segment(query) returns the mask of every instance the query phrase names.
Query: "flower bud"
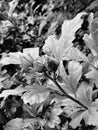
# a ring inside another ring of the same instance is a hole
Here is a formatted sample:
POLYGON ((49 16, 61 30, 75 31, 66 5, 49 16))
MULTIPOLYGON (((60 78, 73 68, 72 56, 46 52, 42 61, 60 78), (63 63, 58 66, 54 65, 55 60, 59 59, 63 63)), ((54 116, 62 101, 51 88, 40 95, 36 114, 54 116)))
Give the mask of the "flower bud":
POLYGON ((46 68, 49 72, 55 72, 57 69, 59 64, 54 58, 48 57, 47 58, 44 64, 46 68))

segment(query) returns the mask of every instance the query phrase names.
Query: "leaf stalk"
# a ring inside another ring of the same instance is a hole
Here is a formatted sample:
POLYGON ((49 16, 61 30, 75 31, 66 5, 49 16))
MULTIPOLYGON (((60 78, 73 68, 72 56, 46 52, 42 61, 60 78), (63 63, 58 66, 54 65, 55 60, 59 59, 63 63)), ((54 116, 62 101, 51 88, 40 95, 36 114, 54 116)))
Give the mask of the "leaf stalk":
POLYGON ((55 84, 63 94, 65 96, 77 103, 81 106, 86 109, 88 109, 86 106, 76 99, 71 96, 66 92, 65 91, 55 79, 54 79, 46 73, 45 72, 45 76, 51 80, 51 81, 55 83, 55 84))

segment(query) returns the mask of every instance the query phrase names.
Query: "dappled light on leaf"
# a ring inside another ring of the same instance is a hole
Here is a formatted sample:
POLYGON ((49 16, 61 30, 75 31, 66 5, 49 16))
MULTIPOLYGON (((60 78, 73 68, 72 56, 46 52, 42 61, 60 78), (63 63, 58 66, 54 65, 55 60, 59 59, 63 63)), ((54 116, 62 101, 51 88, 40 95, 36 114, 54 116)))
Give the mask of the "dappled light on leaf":
POLYGON ((39 56, 39 48, 25 48, 27 49, 23 49, 23 53, 20 52, 10 53, 5 56, 1 58, 0 63, 2 65, 17 64, 23 65, 22 66, 23 68, 27 68, 28 66, 32 66, 33 65, 33 61, 37 59, 39 56))
POLYGON ((76 94, 77 96, 78 101, 79 100, 88 107, 91 105, 92 101, 92 90, 93 86, 92 85, 85 82, 81 83, 77 90, 76 94))
POLYGON ((89 48, 91 51, 93 55, 97 57, 98 55, 98 44, 97 46, 98 42, 98 22, 97 24, 98 19, 96 18, 94 19, 92 15, 94 14, 92 14, 88 17, 90 17, 89 20, 90 24, 89 29, 90 27, 90 34, 89 35, 87 34, 84 35, 84 38, 83 38, 86 44, 89 48), (90 21, 90 19, 91 19, 91 20, 90 21))
POLYGON ((59 123, 60 125, 61 119, 60 121, 59 115, 63 112, 61 108, 58 106, 54 107, 53 107, 50 114, 49 120, 47 124, 50 128, 55 128, 55 125, 56 127, 59 123))
POLYGON ((12 119, 12 120, 8 122, 4 128, 4 130, 18 130, 23 129, 21 130, 29 129, 27 128, 34 130, 32 129, 36 129, 35 128, 34 124, 39 121, 40 122, 42 121, 36 118, 35 119, 33 118, 29 119, 15 118, 17 119, 12 119))
POLYGON ((23 100, 25 104, 28 103, 31 105, 35 103, 41 103, 46 100, 46 99, 49 95, 50 92, 48 88, 47 90, 47 88, 35 85, 33 88, 33 85, 31 90, 30 88, 30 92, 28 88, 28 91, 26 93, 25 92, 21 98, 23 99, 23 100))
POLYGON ((74 61, 70 61, 68 65, 69 77, 68 75, 69 85, 69 90, 70 88, 72 92, 75 93, 77 89, 77 85, 81 77, 82 73, 82 67, 79 63, 74 61))
POLYGON ((70 48, 68 52, 65 53, 63 59, 66 60, 70 60, 79 61, 83 61, 88 62, 88 59, 81 51, 74 47, 73 47, 71 48, 70 48))
POLYGON ((98 87, 98 71, 93 67, 92 66, 89 72, 85 74, 86 78, 90 79, 94 84, 95 82, 97 89, 98 87))
POLYGON ((17 5, 19 0, 12 0, 9 4, 9 10, 8 14, 9 16, 13 16, 13 12, 15 9, 17 5))
POLYGON ((59 39, 57 39, 55 35, 53 35, 49 36, 45 43, 45 45, 43 47, 43 51, 48 54, 49 54, 57 59, 57 61, 61 62, 60 61, 62 60, 64 53, 64 51, 68 51, 69 48, 72 47, 72 41, 73 41, 75 36, 75 32, 80 28, 83 21, 81 18, 82 14, 83 15, 87 13, 81 13, 77 15, 74 19, 70 20, 65 20, 62 26, 62 31, 61 35, 59 39))

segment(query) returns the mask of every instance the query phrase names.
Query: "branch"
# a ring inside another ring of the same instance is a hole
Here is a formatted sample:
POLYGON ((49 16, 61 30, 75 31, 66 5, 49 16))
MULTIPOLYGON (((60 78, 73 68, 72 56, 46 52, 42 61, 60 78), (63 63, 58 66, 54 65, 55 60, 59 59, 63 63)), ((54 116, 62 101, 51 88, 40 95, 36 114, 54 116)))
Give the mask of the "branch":
POLYGON ((58 82, 51 77, 46 73, 45 72, 45 76, 49 78, 51 81, 55 83, 55 84, 61 91, 64 95, 65 96, 77 103, 81 106, 86 109, 88 109, 86 106, 79 101, 74 98, 67 93, 65 91, 59 84, 58 82))

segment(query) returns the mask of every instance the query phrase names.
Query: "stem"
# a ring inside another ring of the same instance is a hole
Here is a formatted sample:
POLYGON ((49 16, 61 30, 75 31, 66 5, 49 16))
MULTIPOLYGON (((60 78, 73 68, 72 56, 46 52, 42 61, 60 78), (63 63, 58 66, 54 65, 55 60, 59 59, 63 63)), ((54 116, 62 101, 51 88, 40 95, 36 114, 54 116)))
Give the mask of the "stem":
POLYGON ((93 64, 90 64, 97 72, 98 70, 93 64))
POLYGON ((47 77, 52 81, 55 83, 55 84, 61 91, 64 95, 65 96, 77 103, 81 106, 86 109, 88 109, 86 106, 79 101, 74 98, 67 93, 65 91, 59 84, 58 82, 51 77, 46 73, 45 72, 46 77, 47 77))

